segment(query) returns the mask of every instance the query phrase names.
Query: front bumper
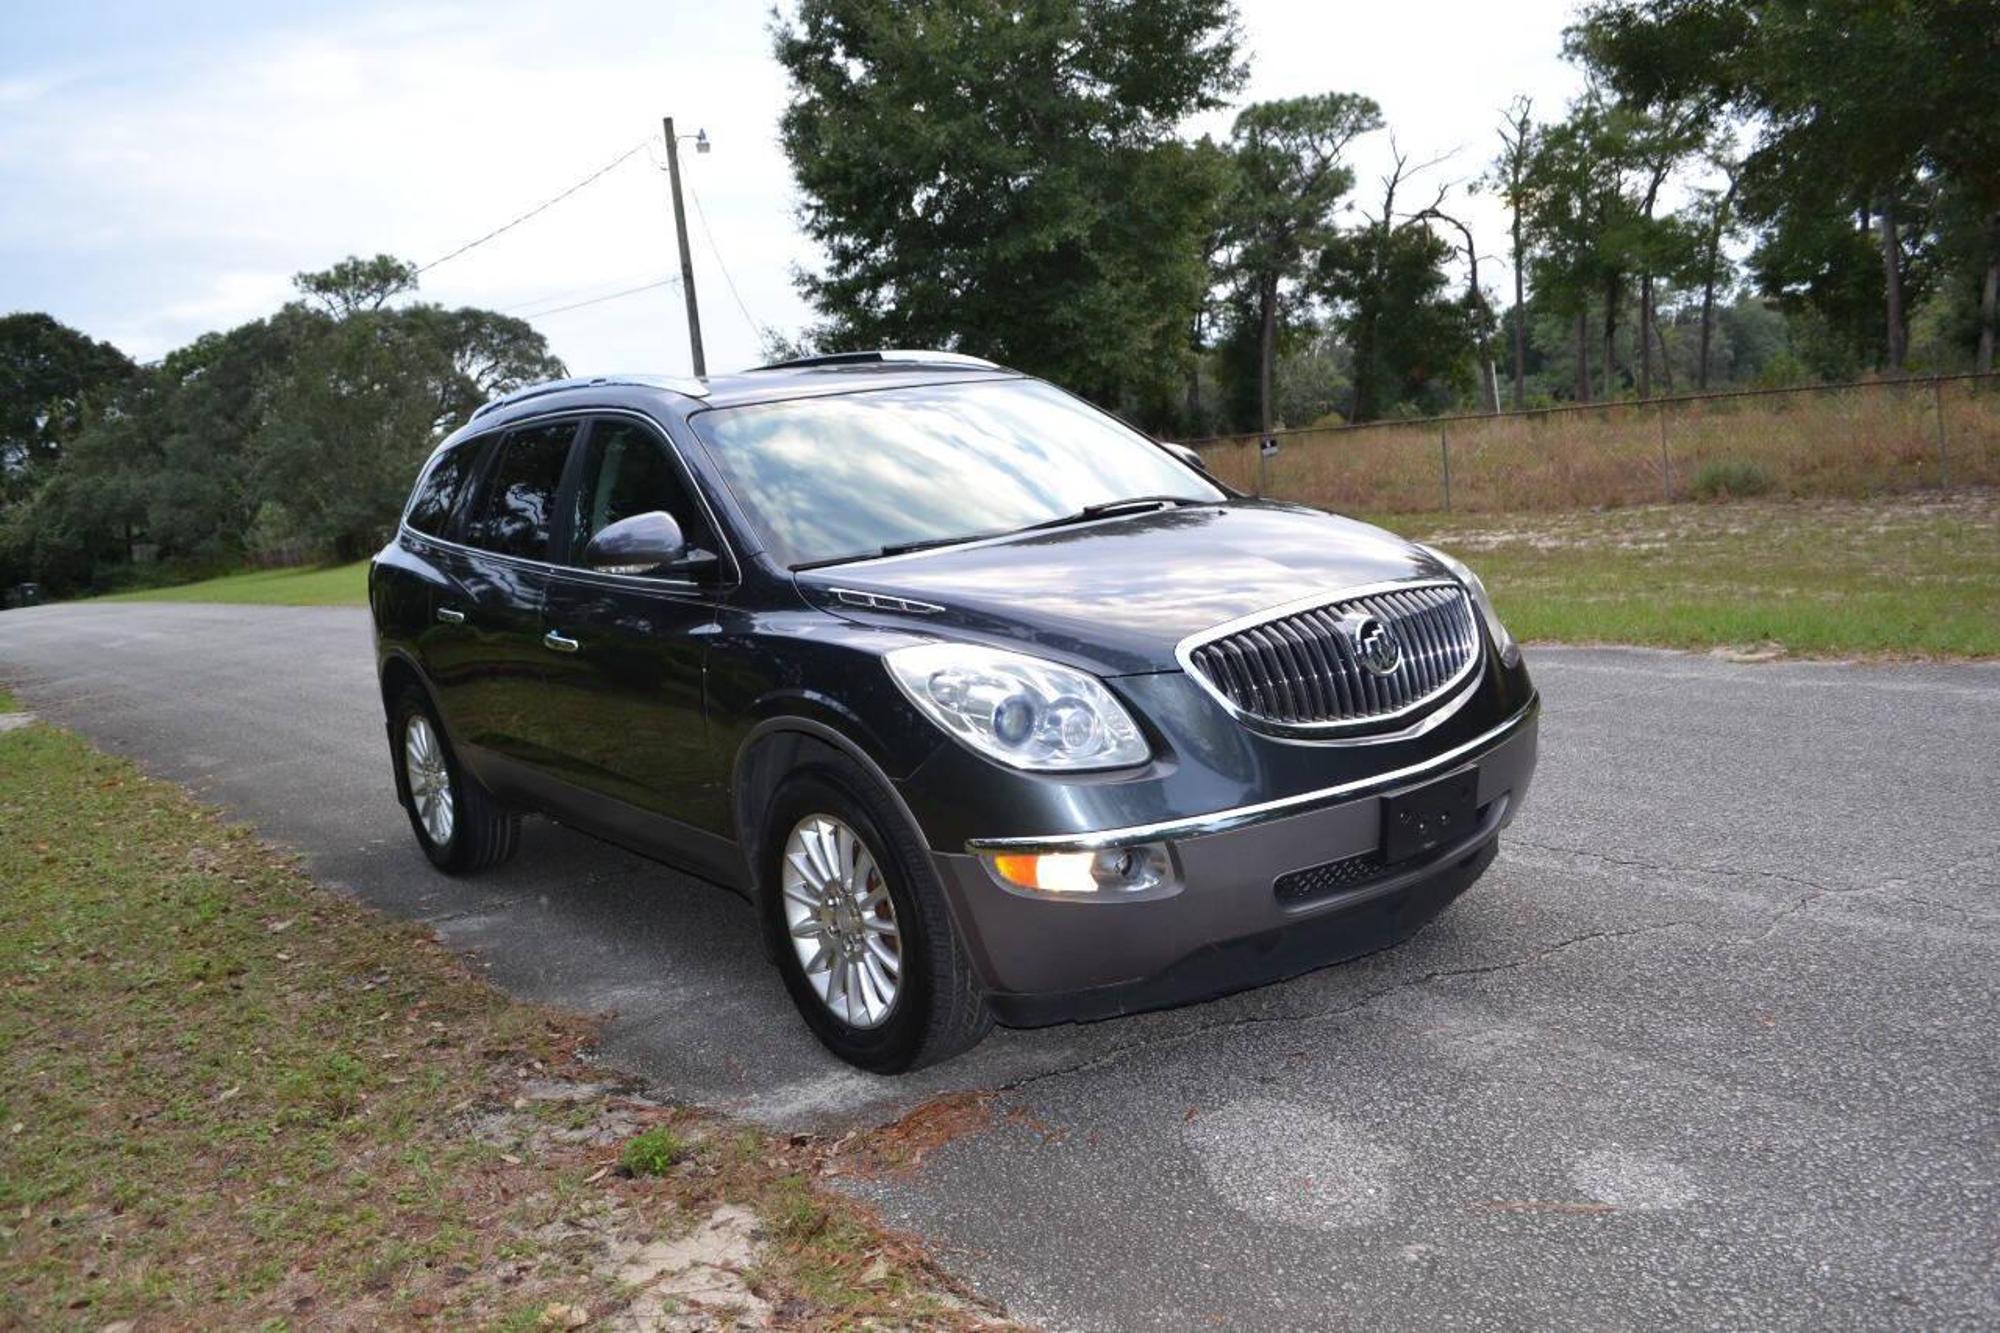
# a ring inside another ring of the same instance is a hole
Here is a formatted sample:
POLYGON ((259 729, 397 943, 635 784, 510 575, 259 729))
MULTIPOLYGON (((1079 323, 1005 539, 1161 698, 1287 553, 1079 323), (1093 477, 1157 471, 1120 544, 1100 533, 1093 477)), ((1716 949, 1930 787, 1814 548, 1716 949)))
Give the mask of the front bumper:
POLYGON ((1525 802, 1538 754, 1538 702, 1479 739, 1408 768, 1294 798, 1164 823, 1052 838, 1006 839, 934 856, 963 935, 999 1021, 1024 1026, 1106 1016, 1198 1000, 1276 980, 1392 945, 1420 929, 1479 877, 1496 852, 1497 837, 1525 802), (1062 850, 1143 841, 1168 841, 1180 866, 1180 888, 1167 896, 1053 898, 1008 888, 993 876, 977 854, 980 850, 1062 850), (1381 844, 1381 798, 1476 766, 1479 820, 1470 834, 1414 862, 1379 868, 1367 860, 1381 844))

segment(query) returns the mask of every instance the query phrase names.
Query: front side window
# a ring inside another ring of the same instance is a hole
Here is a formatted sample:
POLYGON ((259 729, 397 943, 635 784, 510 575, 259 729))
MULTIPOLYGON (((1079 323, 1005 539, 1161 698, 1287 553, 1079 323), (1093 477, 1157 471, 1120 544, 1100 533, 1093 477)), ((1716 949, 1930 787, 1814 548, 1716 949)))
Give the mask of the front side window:
POLYGON ((433 536, 444 536, 453 512, 467 487, 485 439, 465 441, 443 452, 422 478, 412 500, 406 520, 412 529, 433 536))
POLYGON ((569 564, 581 564, 581 554, 592 537, 610 524, 647 512, 663 511, 675 518, 690 546, 711 546, 706 526, 664 445, 652 432, 633 420, 600 420, 593 425, 575 496, 569 564))
POLYGON ((501 554, 541 560, 546 558, 556 499, 568 453, 579 427, 572 421, 527 428, 509 434, 501 444, 477 508, 465 531, 466 543, 501 554))
POLYGON ((1130 498, 1165 496, 1204 504, 1222 500, 1222 491, 1144 436, 1049 384, 1012 379, 914 386, 711 410, 691 417, 692 424, 751 524, 779 563, 788 567, 862 557, 896 546, 996 534, 1061 519, 1094 505, 1130 498))

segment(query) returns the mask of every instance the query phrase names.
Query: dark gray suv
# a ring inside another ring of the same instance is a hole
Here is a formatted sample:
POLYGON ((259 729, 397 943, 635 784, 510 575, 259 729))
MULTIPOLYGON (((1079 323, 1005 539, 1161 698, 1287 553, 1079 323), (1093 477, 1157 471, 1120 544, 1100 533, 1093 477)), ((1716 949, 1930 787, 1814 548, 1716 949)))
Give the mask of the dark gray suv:
POLYGON ((1335 514, 1233 494, 1183 449, 1153 441, 1060 389, 983 362, 929 352, 823 357, 698 381, 610 377, 537 386, 490 404, 440 446, 421 474, 397 535, 372 563, 370 590, 396 787, 422 849, 447 872, 491 867, 513 852, 521 812, 538 812, 741 891, 758 907, 772 956, 807 1023, 841 1057, 873 1071, 903 1071, 965 1049, 991 1026, 1094 1018, 1214 996, 1384 947, 1412 934, 1479 878, 1526 796, 1536 757, 1538 695, 1476 575, 1450 557, 1335 514))

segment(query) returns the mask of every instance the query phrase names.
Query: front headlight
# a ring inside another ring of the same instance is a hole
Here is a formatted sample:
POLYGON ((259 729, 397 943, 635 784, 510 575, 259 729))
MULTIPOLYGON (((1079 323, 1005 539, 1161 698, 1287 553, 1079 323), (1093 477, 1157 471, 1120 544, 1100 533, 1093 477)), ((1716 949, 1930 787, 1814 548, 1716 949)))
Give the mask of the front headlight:
POLYGON ((1506 665, 1512 666, 1519 662, 1521 654, 1518 646, 1498 616, 1483 581, 1465 564, 1449 554, 1430 546, 1418 544, 1419 548, 1444 565, 1450 573, 1464 585, 1471 594, 1495 647, 1506 665))
POLYGON ((1127 767, 1147 761, 1151 751, 1130 716, 1098 679, 1084 672, 1029 656, 975 644, 927 643, 890 651, 884 658, 893 679, 922 712, 950 734, 985 755, 1015 768, 1070 771, 1127 767))

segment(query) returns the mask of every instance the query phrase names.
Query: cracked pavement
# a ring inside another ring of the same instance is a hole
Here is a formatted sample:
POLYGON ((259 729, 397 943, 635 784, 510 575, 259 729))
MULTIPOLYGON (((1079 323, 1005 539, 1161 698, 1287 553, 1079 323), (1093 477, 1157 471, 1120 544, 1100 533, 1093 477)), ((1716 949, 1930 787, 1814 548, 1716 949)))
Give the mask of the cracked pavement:
POLYGON ((518 861, 464 883, 431 874, 393 801, 362 611, 87 603, 0 614, 0 678, 37 711, 198 790, 306 855, 313 872, 397 913, 423 919, 512 991, 591 1012, 611 1012, 605 1055, 665 1091, 780 1127, 829 1131, 879 1124, 941 1091, 996 1090, 994 1127, 931 1152, 916 1173, 851 1182, 893 1222, 930 1238, 948 1263, 1022 1318, 1056 1328, 1653 1326, 1942 1327, 2000 1323, 2000 1039, 2000 665, 1740 664, 1650 650, 1530 650, 1544 698, 1542 765, 1533 797, 1484 881, 1403 948, 1200 1007, 1036 1032, 1000 1032, 968 1057, 907 1080, 881 1080, 837 1066, 804 1035, 737 899, 542 822, 529 825, 518 861))

